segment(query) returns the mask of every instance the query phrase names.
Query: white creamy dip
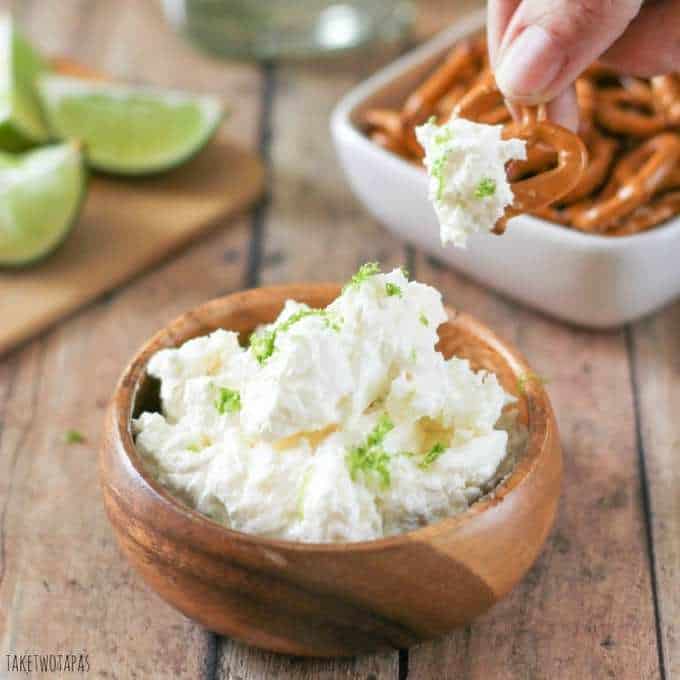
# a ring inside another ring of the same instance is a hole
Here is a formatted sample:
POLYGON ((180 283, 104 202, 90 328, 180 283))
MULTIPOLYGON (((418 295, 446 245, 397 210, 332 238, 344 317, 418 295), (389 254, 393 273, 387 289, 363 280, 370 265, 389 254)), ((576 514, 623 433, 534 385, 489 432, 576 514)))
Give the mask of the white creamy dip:
POLYGON ((465 247, 469 235, 476 232, 492 230, 495 224, 513 200, 513 193, 506 176, 505 165, 511 159, 526 159, 525 141, 517 139, 503 140, 501 136, 502 126, 481 124, 453 117, 440 127, 432 119, 416 129, 416 136, 426 152, 424 161, 429 177, 429 197, 433 204, 440 223, 440 232, 442 244, 450 242, 459 247, 465 247))
POLYGON ((446 318, 440 295, 434 288, 408 280, 400 269, 382 275, 374 264, 364 266, 336 300, 322 311, 289 300, 275 323, 258 330, 248 349, 239 346, 237 333, 222 330, 188 341, 178 348, 161 350, 149 361, 148 372, 159 379, 163 413, 144 413, 133 422, 138 450, 161 483, 194 507, 229 527, 243 532, 299 541, 326 542, 368 540, 409 530, 464 510, 492 484, 508 449, 508 433, 496 426, 504 406, 511 401, 493 374, 472 371, 467 361, 456 358, 446 360, 435 348, 438 327, 446 318))

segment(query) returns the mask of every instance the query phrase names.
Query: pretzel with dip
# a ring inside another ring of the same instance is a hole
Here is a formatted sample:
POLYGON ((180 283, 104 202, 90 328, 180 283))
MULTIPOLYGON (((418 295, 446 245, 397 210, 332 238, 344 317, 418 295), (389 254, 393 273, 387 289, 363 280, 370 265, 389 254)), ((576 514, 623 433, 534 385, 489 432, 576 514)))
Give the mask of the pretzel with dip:
POLYGON ((580 138, 564 128, 544 120, 535 121, 531 116, 523 125, 514 136, 526 140, 528 149, 534 148, 553 149, 557 157, 557 167, 540 171, 530 177, 511 182, 511 185, 515 199, 512 207, 506 214, 506 220, 513 214, 518 214, 547 207, 574 190, 582 179, 588 160, 586 148, 580 138))
MULTIPOLYGON (((523 107, 521 121, 506 125, 501 136, 505 139, 520 139, 526 142, 526 160, 512 160, 509 165, 508 176, 514 199, 494 228, 494 233, 503 233, 508 219, 518 214, 547 207, 574 189, 581 179, 587 163, 587 154, 582 140, 568 130, 547 120, 544 108, 523 107)), ((453 112, 456 116, 487 124, 499 118, 498 113, 500 107, 510 117, 491 71, 485 71, 480 77, 476 85, 459 101, 453 112)))
POLYGON ((526 212, 577 230, 607 236, 631 235, 653 228, 680 213, 680 75, 673 73, 647 79, 623 77, 596 61, 575 81, 581 122, 578 136, 546 120, 541 109, 524 109, 521 121, 513 120, 490 70, 484 37, 464 41, 455 46, 442 62, 406 99, 401 110, 366 110, 362 121, 367 134, 380 146, 418 165, 423 163, 423 150, 416 137, 416 128, 433 117, 438 125, 444 125, 454 118, 463 118, 478 123, 503 126, 502 140, 519 139, 526 143, 526 159, 510 160, 506 166, 506 176, 515 198, 493 230, 501 233, 509 216, 526 212))

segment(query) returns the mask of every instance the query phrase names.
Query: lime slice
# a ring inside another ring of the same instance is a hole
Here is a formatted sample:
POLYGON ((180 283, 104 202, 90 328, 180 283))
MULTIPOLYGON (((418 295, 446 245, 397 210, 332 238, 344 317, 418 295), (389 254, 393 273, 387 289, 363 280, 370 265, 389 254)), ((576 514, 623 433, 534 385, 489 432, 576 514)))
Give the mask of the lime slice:
POLYGON ((19 266, 31 263, 52 252, 64 239, 75 222, 85 193, 86 175, 82 155, 76 143, 65 143, 26 152, 18 155, 0 152, 0 266, 19 266))
POLYGON ((47 67, 42 59, 16 30, 11 19, 6 16, 0 18, 0 148, 11 151, 21 150, 48 140, 48 132, 42 117, 40 103, 34 88, 36 79, 47 67))
POLYGON ((130 175, 148 174, 177 166, 200 150, 212 136, 222 117, 222 107, 217 99, 209 96, 195 96, 184 93, 93 81, 53 74, 45 74, 37 81, 50 129, 57 137, 78 139, 84 143, 88 161, 92 167, 111 173, 130 175))

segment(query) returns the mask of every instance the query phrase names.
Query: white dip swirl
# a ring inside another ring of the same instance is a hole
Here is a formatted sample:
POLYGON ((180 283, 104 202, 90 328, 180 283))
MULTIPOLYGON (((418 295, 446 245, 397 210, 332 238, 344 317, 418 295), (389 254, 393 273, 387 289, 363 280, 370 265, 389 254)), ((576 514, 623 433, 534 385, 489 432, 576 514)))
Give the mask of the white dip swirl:
POLYGON ((467 361, 457 358, 446 360, 435 348, 438 326, 447 319, 438 290, 407 279, 400 269, 382 275, 375 264, 363 266, 338 299, 321 311, 289 300, 275 323, 259 329, 247 349, 239 345, 237 334, 222 329, 153 355, 147 371, 160 380, 162 413, 144 412, 133 423, 138 450, 157 479, 185 502, 234 530, 297 541, 330 542, 369 540, 405 531, 463 511, 493 483, 508 449, 508 433, 497 425, 503 407, 511 401, 492 373, 472 371, 467 361))
POLYGON ((425 152, 425 163, 429 176, 429 197, 433 204, 440 224, 440 232, 442 244, 450 243, 465 248, 468 236, 476 232, 489 232, 513 200, 512 190, 507 180, 505 166, 510 159, 526 159, 525 141, 517 139, 503 140, 501 136, 502 126, 480 124, 461 118, 453 117, 440 127, 432 119, 416 129, 416 135, 425 152))

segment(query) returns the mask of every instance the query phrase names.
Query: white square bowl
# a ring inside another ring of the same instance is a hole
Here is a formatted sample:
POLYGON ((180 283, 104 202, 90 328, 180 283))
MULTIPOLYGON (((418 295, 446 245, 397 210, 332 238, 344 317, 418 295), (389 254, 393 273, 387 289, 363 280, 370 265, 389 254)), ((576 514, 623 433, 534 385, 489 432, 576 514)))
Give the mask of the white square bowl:
POLYGON ((519 216, 511 220, 505 235, 476 234, 469 241, 467 249, 440 246, 438 221, 427 197, 427 178, 424 170, 379 147, 363 134, 359 126, 362 112, 373 107, 397 107, 455 43, 484 27, 484 12, 479 12, 467 17, 411 53, 399 59, 349 92, 336 107, 331 118, 331 129, 338 155, 354 192, 372 214, 396 234, 479 281, 531 306, 572 323, 595 328, 615 327, 650 313, 680 294, 680 217, 644 233, 626 237, 608 237, 586 234, 527 215, 519 216))

